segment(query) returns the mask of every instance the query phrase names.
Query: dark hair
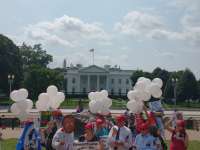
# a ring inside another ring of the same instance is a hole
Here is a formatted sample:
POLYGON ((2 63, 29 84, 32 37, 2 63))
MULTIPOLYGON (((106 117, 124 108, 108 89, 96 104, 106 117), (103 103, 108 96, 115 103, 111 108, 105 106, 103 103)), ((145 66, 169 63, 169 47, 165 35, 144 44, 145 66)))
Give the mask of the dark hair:
POLYGON ((75 119, 73 115, 69 114, 70 115, 66 115, 63 117, 62 124, 63 126, 65 119, 69 119, 67 118, 71 119, 75 119))
POLYGON ((149 129, 150 134, 155 137, 158 137, 158 133, 156 132, 158 132, 158 128, 155 126, 150 126, 149 129))

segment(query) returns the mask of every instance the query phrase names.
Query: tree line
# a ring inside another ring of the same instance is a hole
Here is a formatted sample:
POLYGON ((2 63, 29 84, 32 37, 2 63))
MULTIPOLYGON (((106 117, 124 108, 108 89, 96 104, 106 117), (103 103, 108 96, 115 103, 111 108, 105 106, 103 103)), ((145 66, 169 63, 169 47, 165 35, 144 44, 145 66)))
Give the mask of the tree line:
MULTIPOLYGON (((32 46, 24 43, 18 47, 12 40, 5 36, 0 34, 0 94, 5 93, 8 97, 9 93, 8 75, 11 74, 15 75, 14 81, 12 86, 12 90, 24 87, 24 88, 28 89, 30 98, 36 100, 39 93, 44 92, 47 86, 53 84, 63 90, 64 76, 64 70, 61 68, 52 69, 47 66, 53 61, 53 56, 49 54, 43 49, 41 44, 36 44, 32 46)), ((157 67, 151 72, 146 72, 142 70, 135 70, 131 78, 133 86, 139 77, 143 76, 152 79, 158 77, 163 80, 163 87, 162 89, 164 98, 168 99, 172 99, 175 95, 178 101, 183 101, 193 99, 193 100, 200 99, 200 80, 197 80, 192 72, 188 69, 178 71, 174 72, 170 72, 164 69, 157 67), (172 79, 176 79, 175 78, 179 80, 175 84, 172 79)))
POLYGON ((142 70, 136 70, 133 74, 131 78, 133 86, 136 83, 138 78, 142 76, 145 77, 152 79, 155 78, 161 78, 163 81, 163 85, 162 89, 163 93, 163 98, 166 99, 172 99, 176 98, 178 102, 184 102, 190 100, 200 100, 200 80, 197 80, 192 72, 192 71, 187 68, 184 70, 170 72, 164 69, 157 67, 151 72, 146 72, 142 70))
POLYGON ((45 91, 47 86, 53 84, 62 89, 62 85, 64 77, 63 78, 62 70, 57 68, 58 69, 52 69, 48 68, 48 64, 52 62, 53 61, 53 57, 49 54, 47 54, 46 50, 43 49, 41 44, 36 44, 32 46, 28 45, 24 43, 20 46, 16 46, 14 42, 7 37, 3 35, 0 34, 0 95, 5 94, 8 98, 9 94, 9 90, 8 75, 10 74, 15 76, 12 86, 12 90, 20 88, 24 88, 28 89, 29 93, 29 97, 36 100, 39 93, 40 93, 45 91))

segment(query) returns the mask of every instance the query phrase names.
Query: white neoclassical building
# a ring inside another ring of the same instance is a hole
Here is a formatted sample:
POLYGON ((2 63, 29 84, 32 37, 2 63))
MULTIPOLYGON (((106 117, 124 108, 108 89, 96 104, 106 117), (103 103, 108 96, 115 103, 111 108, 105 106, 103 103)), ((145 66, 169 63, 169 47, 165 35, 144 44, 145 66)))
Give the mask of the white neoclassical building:
POLYGON ((108 91, 110 95, 126 95, 128 91, 132 88, 131 82, 131 78, 130 78, 134 71, 132 70, 123 70, 118 67, 111 67, 108 65, 103 66, 105 67, 101 67, 94 65, 93 65, 86 67, 82 67, 81 65, 77 65, 77 66, 66 67, 65 70, 64 76, 65 82, 65 92, 68 94, 74 94, 72 95, 81 94, 87 94, 88 92, 95 91, 99 91, 104 89, 108 91))

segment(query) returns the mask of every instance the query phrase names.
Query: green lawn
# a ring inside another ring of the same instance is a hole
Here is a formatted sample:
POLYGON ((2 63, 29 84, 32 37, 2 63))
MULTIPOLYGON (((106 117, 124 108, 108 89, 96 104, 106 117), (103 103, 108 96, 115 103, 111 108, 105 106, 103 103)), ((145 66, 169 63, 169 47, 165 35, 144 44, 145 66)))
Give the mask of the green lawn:
MULTIPOLYGON (((0 141, 0 147, 1 145, 0 150, 15 150, 16 142, 17 144, 17 139, 10 139, 6 140, 0 141)), ((199 150, 200 148, 200 141, 191 141, 189 142, 189 146, 188 150, 199 150)))
MULTIPOLYGON (((78 104, 79 99, 77 98, 70 98, 72 99, 67 99, 61 104, 61 108, 76 108, 76 107, 78 104)), ((112 99, 113 104, 112 105, 112 109, 125 109, 126 107, 127 100, 119 99, 112 99)), ((200 103, 196 103, 192 102, 194 103, 177 103, 177 108, 200 108, 200 103)), ((0 105, 12 105, 10 104, 15 103, 11 100, 7 99, 0 99, 0 105)), ((163 103, 163 107, 167 109, 172 109, 174 108, 174 104, 163 103)), ((87 99, 83 99, 82 103, 84 107, 84 108, 88 108, 88 104, 89 100, 87 99)))

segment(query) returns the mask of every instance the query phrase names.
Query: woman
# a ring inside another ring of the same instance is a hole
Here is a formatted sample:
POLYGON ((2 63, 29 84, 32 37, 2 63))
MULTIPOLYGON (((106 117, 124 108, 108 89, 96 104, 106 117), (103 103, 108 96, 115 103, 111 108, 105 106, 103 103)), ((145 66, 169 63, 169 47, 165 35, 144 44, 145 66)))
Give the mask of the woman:
POLYGON ((177 120, 176 122, 176 126, 177 127, 173 128, 169 126, 171 123, 171 121, 170 121, 166 124, 166 128, 170 133, 171 131, 172 136, 171 137, 170 150, 187 150, 188 144, 188 140, 189 142, 188 136, 185 130, 185 124, 184 120, 177 120))
POLYGON ((104 145, 102 141, 98 139, 94 133, 94 127, 92 123, 87 123, 84 128, 85 128, 85 134, 79 137, 79 142, 99 142, 98 146, 97 147, 98 150, 104 150, 104 145))
POLYGON ((56 123, 53 121, 49 121, 47 125, 47 128, 43 131, 42 135, 43 133, 43 139, 44 137, 43 142, 44 147, 45 145, 46 150, 54 150, 52 146, 52 141, 53 137, 57 130, 56 123))

